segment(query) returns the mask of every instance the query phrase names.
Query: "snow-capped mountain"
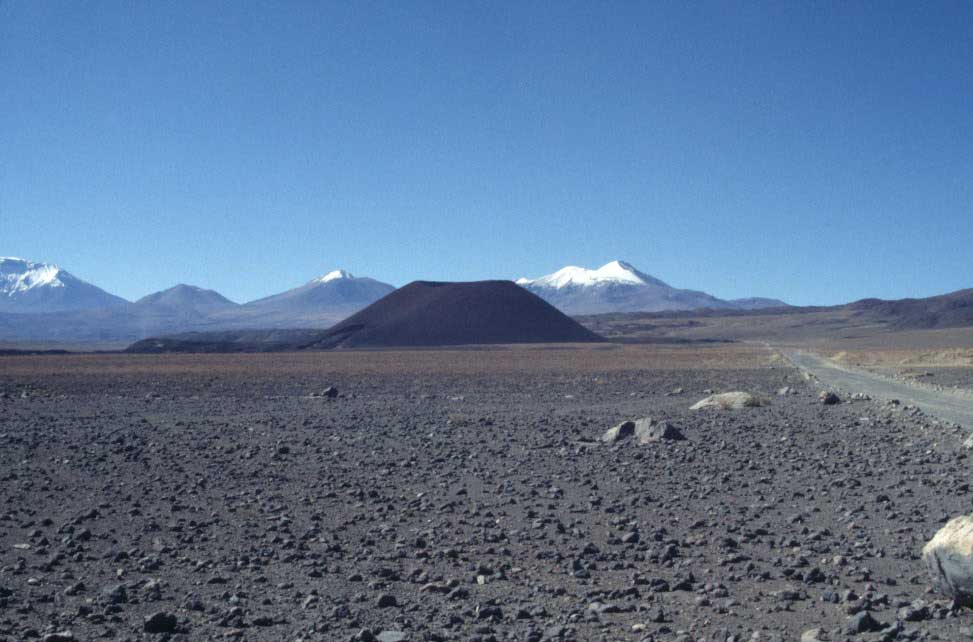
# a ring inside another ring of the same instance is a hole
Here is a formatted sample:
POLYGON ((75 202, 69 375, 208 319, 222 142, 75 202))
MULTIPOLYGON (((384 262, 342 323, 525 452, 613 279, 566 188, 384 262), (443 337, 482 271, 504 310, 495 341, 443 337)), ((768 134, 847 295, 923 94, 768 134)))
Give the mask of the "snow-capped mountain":
POLYGON ((128 302, 78 278, 54 264, 40 263, 13 257, 0 257, 0 311, 15 313, 36 313, 105 308, 115 308, 127 306, 128 302))
POLYGON ((356 277, 348 271, 338 269, 327 273, 291 290, 249 302, 224 314, 215 315, 212 320, 227 327, 241 328, 328 327, 363 308, 393 291, 394 286, 366 277, 356 277))
POLYGON ((370 304, 395 289, 393 286, 365 277, 356 277, 347 271, 338 269, 312 280, 299 287, 245 304, 249 308, 271 308, 294 311, 301 310, 310 310, 319 311, 323 308, 359 308, 370 304))
POLYGON ((669 288, 665 283, 639 271, 629 264, 622 261, 615 260, 595 270, 573 266, 567 266, 551 274, 535 279, 520 278, 515 283, 527 287, 563 289, 577 287, 596 287, 614 284, 643 286, 648 285, 669 288))
POLYGON ((566 313, 577 315, 622 312, 657 312, 687 310, 707 308, 716 309, 748 309, 752 307, 772 307, 767 305, 749 306, 748 303, 766 300, 742 300, 738 302, 726 301, 700 291, 675 288, 660 280, 642 272, 625 262, 615 260, 595 270, 570 265, 551 274, 535 279, 520 278, 516 282, 566 313))

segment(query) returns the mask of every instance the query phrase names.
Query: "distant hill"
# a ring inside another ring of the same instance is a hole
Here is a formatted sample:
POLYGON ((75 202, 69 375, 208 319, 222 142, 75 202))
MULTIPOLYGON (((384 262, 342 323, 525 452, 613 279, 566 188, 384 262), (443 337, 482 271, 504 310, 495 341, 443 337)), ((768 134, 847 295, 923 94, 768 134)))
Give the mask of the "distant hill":
POLYGON ((744 309, 787 306, 784 302, 772 299, 751 298, 726 301, 700 291, 675 288, 660 280, 638 270, 625 261, 613 261, 595 270, 573 266, 569 266, 548 275, 535 279, 520 278, 516 283, 536 294, 567 314, 580 315, 626 312, 658 312, 703 309, 744 309))
POLYGON ((754 310, 793 307, 781 300, 761 297, 751 297, 745 298, 729 300, 733 307, 739 310, 754 310))
POLYGON ((912 329, 928 329, 973 326, 973 288, 926 298, 911 298, 896 300, 865 299, 842 306, 856 314, 873 319, 887 320, 889 326, 897 330, 912 329))
POLYGON ((158 309, 205 314, 218 310, 234 309, 238 305, 215 291, 184 284, 179 284, 168 289, 148 295, 136 301, 134 305, 144 310, 153 309, 158 309))
POLYGON ((39 313, 124 307, 130 304, 126 301, 78 278, 54 264, 40 263, 12 257, 0 257, 0 312, 19 313, 39 313))
POLYGON ((867 299, 836 306, 769 308, 749 310, 715 309, 653 313, 622 313, 582 316, 577 319, 590 329, 613 340, 632 341, 693 341, 708 340, 801 341, 811 339, 850 339, 880 336, 892 332, 973 328, 973 288, 927 298, 892 300, 867 299))

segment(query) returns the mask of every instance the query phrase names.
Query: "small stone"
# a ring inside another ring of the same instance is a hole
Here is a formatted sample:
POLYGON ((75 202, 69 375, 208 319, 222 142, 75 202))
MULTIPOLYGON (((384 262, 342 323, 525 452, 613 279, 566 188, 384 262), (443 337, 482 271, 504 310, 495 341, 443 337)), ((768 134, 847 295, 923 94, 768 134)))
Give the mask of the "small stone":
POLYGON ((819 395, 819 399, 823 405, 835 405, 840 403, 840 398, 836 393, 829 391, 822 391, 819 395))
POLYGON ((874 619, 869 611, 862 611, 849 618, 845 627, 846 634, 855 635, 861 633, 879 631, 884 626, 874 619))
POLYGON ((804 631, 801 636, 800 642, 827 642, 827 637, 825 631, 820 628, 814 628, 804 631))
POLYGON ((377 601, 377 607, 382 608, 394 607, 398 605, 397 599, 394 595, 390 594, 382 594, 377 601))
POLYGON ((921 600, 917 600, 910 605, 899 609, 898 614, 898 619, 908 622, 915 622, 930 619, 932 615, 928 606, 924 604, 921 600))
POLYGON ((127 591, 124 584, 106 586, 100 593, 99 598, 102 603, 112 605, 126 603, 128 600, 127 591))
POLYGON ((176 616, 166 612, 161 611, 153 614, 145 618, 143 628, 145 632, 152 633, 174 633, 177 626, 177 620, 176 616))

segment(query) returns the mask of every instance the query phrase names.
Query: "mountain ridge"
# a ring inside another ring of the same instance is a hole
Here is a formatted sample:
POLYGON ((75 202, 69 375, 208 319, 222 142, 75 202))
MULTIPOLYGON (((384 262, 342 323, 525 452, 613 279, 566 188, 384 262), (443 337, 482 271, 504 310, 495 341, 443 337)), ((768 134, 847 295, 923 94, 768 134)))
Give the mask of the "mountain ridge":
POLYGON ((55 264, 9 258, 0 260, 0 341, 134 341, 153 335, 195 331, 300 328, 327 328, 394 290, 393 286, 368 277, 356 277, 344 269, 335 269, 294 288, 242 304, 237 304, 216 291, 182 283, 144 296, 132 303, 78 279, 55 264))
POLYGON ((569 266, 535 279, 519 278, 516 283, 541 297, 567 314, 582 315, 627 312, 656 312, 701 309, 744 309, 787 306, 785 302, 774 299, 755 298, 724 300, 702 291, 676 288, 661 280, 637 269, 630 263, 620 260, 614 260, 597 269, 569 266))

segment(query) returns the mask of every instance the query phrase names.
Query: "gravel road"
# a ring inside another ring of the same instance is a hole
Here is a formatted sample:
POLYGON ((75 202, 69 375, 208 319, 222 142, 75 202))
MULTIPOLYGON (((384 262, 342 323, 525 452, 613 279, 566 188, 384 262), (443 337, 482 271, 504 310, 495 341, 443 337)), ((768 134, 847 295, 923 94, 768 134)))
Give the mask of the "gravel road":
POLYGON ((815 376, 825 385, 850 393, 863 393, 877 399, 897 399, 904 403, 918 406, 927 414, 964 426, 973 427, 973 397, 961 391, 936 390, 906 383, 893 381, 871 373, 840 366, 820 356, 805 351, 791 351, 784 354, 793 364, 815 376))

